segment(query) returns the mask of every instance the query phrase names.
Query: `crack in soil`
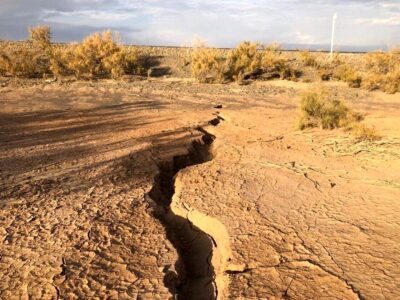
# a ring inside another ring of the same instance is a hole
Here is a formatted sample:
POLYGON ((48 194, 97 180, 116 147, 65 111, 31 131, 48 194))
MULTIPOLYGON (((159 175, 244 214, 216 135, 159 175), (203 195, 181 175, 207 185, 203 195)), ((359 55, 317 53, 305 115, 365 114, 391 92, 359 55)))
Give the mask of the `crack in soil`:
MULTIPOLYGON (((147 195, 159 206, 155 216, 160 219, 167 232, 168 238, 177 250, 179 258, 175 265, 176 274, 170 270, 165 274, 164 283, 176 299, 222 299, 222 289, 228 284, 224 277, 224 270, 226 263, 229 259, 229 237, 223 224, 217 220, 191 209, 184 203, 179 203, 178 186, 181 182, 177 179, 179 171, 185 168, 207 162, 213 159, 211 148, 216 137, 201 127, 195 129, 202 133, 202 138, 192 141, 186 154, 174 156, 158 165, 159 173, 154 179, 153 187, 147 195)), ((209 124, 217 126, 214 118, 209 124)))

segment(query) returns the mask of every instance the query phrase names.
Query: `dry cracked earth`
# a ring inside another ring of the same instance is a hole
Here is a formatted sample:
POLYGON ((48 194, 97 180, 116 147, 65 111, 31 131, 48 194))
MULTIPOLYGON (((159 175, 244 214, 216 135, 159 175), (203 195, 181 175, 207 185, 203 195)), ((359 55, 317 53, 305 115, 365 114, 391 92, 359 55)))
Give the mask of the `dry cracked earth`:
POLYGON ((308 84, 282 82, 256 83, 246 86, 230 85, 202 85, 179 79, 159 79, 132 83, 100 82, 51 83, 37 82, 11 83, 0 88, 0 299, 398 299, 400 295, 400 106, 398 96, 350 89, 336 83, 329 86, 354 109, 364 114, 366 123, 375 126, 382 139, 375 142, 358 142, 348 133, 341 130, 325 131, 318 129, 298 131, 295 126, 298 112, 299 94, 308 84))

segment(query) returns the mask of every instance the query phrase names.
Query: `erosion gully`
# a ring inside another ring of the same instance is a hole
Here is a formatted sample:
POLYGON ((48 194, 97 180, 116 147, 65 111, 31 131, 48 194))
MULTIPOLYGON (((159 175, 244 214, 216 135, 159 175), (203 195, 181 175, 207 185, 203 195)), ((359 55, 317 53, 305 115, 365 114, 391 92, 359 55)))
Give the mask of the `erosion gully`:
MULTIPOLYGON (((212 258, 215 253, 217 246, 215 237, 197 227, 195 221, 177 214, 171 209, 171 205, 175 192, 175 184, 176 176, 179 171, 190 166, 198 165, 213 160, 212 145, 216 137, 208 132, 202 127, 195 128, 202 133, 201 138, 192 141, 188 148, 187 153, 183 155, 174 156, 158 164, 159 173, 154 179, 153 187, 148 195, 157 205, 159 209, 156 215, 161 221, 163 225, 166 229, 168 238, 177 250, 179 258, 175 265, 175 276, 169 272, 165 272, 164 282, 176 299, 220 299, 218 282, 217 277, 218 275, 212 263, 212 258)), ((209 121, 210 125, 217 126, 223 118, 218 117, 209 121)))

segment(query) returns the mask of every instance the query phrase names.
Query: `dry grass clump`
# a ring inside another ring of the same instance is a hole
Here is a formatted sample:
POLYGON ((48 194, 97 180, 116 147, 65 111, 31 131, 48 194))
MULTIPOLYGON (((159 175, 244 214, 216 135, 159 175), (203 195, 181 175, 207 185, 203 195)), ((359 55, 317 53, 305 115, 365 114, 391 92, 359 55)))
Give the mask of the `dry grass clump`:
POLYGON ((222 81, 224 77, 224 63, 223 58, 220 57, 216 49, 202 47, 197 47, 192 54, 191 63, 192 76, 200 82, 211 82, 222 81))
POLYGON ((302 95, 300 108, 301 112, 301 116, 299 122, 299 127, 302 131, 307 128, 320 126, 324 129, 332 129, 340 127, 347 122, 349 114, 349 110, 345 104, 336 98, 324 88, 319 87, 307 91, 302 95))
POLYGON ((390 93, 395 93, 400 91, 400 49, 395 49, 389 52, 379 52, 369 53, 366 57, 366 64, 368 71, 366 75, 364 76, 362 86, 363 87, 369 90, 381 89, 385 92, 390 93))

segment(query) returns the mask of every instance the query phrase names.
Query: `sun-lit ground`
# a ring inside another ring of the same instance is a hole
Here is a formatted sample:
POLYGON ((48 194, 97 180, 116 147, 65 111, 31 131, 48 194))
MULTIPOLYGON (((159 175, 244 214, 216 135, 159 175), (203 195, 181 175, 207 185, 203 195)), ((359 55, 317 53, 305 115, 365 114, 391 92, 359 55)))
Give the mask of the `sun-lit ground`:
POLYGON ((201 84, 183 78, 159 78, 140 81, 54 82, 39 80, 4 80, 0 92, 0 282, 0 297, 6 299, 49 299, 116 298, 165 299, 174 295, 193 299, 218 298, 235 299, 315 299, 323 297, 345 299, 394 299, 399 297, 400 237, 400 177, 400 105, 397 95, 348 88, 345 83, 329 82, 326 87, 364 117, 363 124, 373 127, 381 138, 376 141, 357 141, 352 134, 342 129, 326 130, 315 128, 300 131, 297 127, 301 91, 310 89, 311 83, 283 81, 255 82, 248 85, 228 84, 201 84))

